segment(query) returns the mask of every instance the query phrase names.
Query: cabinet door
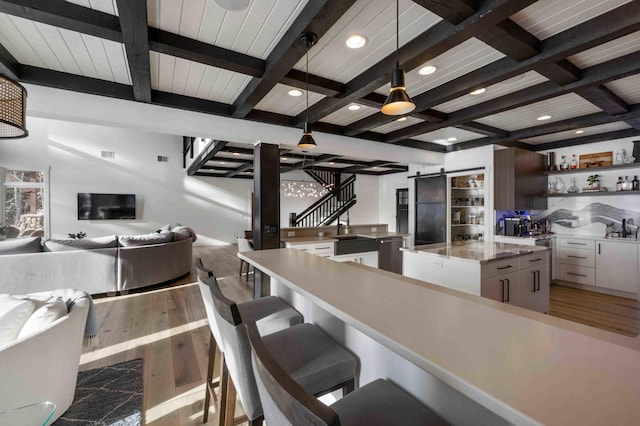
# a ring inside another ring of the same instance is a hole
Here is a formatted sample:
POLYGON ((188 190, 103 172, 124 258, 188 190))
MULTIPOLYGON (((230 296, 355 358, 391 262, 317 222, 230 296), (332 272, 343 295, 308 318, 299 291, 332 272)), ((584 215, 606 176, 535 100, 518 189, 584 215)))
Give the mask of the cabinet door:
POLYGON ((511 288, 511 303, 518 306, 544 313, 548 312, 549 298, 549 283, 548 267, 547 263, 519 271, 518 288, 511 288))
POLYGON ((364 253, 360 255, 360 263, 369 266, 377 268, 378 266, 378 253, 376 252, 372 252, 370 253, 364 253))
POLYGON ((616 290, 634 293, 638 293, 638 262, 637 245, 625 242, 605 241, 598 241, 596 247, 596 286, 616 290))
POLYGON ((481 296, 501 302, 508 303, 512 300, 512 295, 511 291, 517 286, 518 276, 518 272, 513 272, 515 273, 504 274, 482 279, 481 284, 481 296))

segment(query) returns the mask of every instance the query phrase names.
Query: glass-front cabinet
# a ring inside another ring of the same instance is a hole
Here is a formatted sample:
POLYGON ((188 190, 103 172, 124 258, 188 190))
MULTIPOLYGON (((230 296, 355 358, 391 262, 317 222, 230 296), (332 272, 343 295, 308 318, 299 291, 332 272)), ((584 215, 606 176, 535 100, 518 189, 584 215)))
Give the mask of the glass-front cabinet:
POLYGON ((472 174, 468 175, 450 177, 450 218, 449 241, 476 240, 484 240, 485 218, 485 183, 484 174, 472 174))

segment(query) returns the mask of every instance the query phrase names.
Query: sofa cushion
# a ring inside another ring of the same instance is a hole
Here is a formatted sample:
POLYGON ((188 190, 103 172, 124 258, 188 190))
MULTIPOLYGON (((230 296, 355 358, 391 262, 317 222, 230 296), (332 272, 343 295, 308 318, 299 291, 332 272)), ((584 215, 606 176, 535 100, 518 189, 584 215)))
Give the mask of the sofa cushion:
POLYGON ((194 243, 197 239, 197 234, 193 230, 193 229, 187 226, 177 226, 172 229, 173 237, 173 241, 178 241, 185 240, 191 238, 194 243))
POLYGON ((29 300, 22 300, 14 298, 6 294, 0 294, 0 347, 15 340, 18 336, 22 328, 36 308, 36 303, 29 300))
POLYGON ((70 239, 59 240, 53 239, 46 240, 43 245, 44 245, 45 251, 53 251, 51 252, 60 251, 83 250, 106 248, 113 248, 117 247, 117 238, 114 234, 113 236, 100 237, 96 238, 70 239))
POLYGON ((27 238, 20 238, 12 239, 0 242, 0 255, 18 254, 27 253, 33 253, 42 252, 43 250, 40 237, 29 237, 27 238))
POLYGON ((38 307, 28 319, 22 328, 17 338, 21 338, 28 335, 36 333, 48 324, 51 323, 69 313, 65 301, 59 297, 57 298, 52 298, 47 302, 38 307))
POLYGON ((171 231, 172 226, 171 224, 167 224, 161 227, 156 230, 157 233, 161 233, 171 231))
POLYGON ((122 247, 136 246, 140 246, 158 244, 170 242, 172 238, 172 233, 171 232, 167 233, 155 233, 140 235, 126 236, 122 236, 118 237, 119 242, 122 247))

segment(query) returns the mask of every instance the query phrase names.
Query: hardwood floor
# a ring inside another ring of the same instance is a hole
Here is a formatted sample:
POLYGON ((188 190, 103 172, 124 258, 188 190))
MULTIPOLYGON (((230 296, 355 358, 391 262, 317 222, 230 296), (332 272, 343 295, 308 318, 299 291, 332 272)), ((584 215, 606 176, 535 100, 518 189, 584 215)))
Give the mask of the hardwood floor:
MULTIPOLYGON (((193 269, 190 275, 162 287, 124 296, 96 298, 95 302, 98 321, 100 345, 92 349, 84 348, 80 369, 85 370, 142 357, 144 361, 144 408, 147 425, 201 425, 209 338, 209 331, 204 308, 196 282, 196 273, 193 269)), ((551 288, 551 315, 631 336, 640 334, 640 305, 637 301, 554 285, 551 288)), ((251 275, 248 282, 238 277, 239 260, 236 256, 237 247, 233 246, 194 246, 194 258, 201 257, 205 265, 215 271, 222 290, 229 297, 237 301, 249 300, 251 296, 251 275)), ((212 403, 208 424, 217 426, 217 414, 212 403)), ((238 402, 235 415, 240 415, 242 410, 238 402)))

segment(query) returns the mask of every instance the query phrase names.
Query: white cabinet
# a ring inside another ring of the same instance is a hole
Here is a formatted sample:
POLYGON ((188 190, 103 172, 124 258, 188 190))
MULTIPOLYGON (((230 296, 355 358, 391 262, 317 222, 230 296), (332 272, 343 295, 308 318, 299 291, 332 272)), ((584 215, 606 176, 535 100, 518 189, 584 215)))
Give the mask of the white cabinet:
POLYGON ((595 286, 595 242, 592 240, 569 238, 558 238, 559 255, 558 253, 558 267, 557 278, 560 280, 583 285, 595 286))
POLYGON ((344 262, 351 261, 360 264, 377 268, 378 266, 378 252, 377 251, 373 252, 366 252, 335 256, 334 255, 333 260, 340 262, 344 262))
POLYGON ((293 248, 302 251, 317 255, 323 257, 330 258, 334 256, 334 250, 335 242, 302 243, 296 243, 286 242, 285 247, 289 248, 293 248))
POLYGON ((638 245, 633 243, 608 240, 610 241, 596 241, 597 248, 596 252, 595 282, 597 287, 633 293, 638 293, 638 245))

